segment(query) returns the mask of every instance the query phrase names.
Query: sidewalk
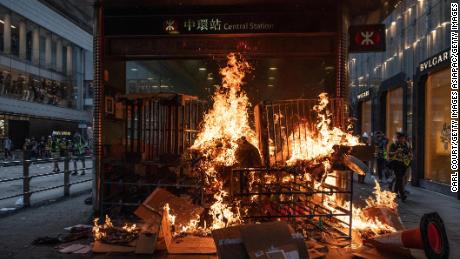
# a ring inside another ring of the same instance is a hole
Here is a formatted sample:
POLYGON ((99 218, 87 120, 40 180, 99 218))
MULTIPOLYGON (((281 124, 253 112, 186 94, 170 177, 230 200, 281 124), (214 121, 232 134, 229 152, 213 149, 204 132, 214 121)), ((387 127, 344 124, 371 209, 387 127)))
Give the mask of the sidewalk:
MULTIPOLYGON (((427 190, 422 188, 414 187, 409 184, 406 188, 410 193, 405 203, 399 202, 399 208, 398 208, 402 222, 406 228, 411 228, 419 226, 420 220, 424 213, 436 212, 440 215, 444 222, 447 232, 450 248, 450 258, 460 258, 460 200, 441 194, 427 190)), ((359 202, 365 200, 373 190, 374 180, 370 177, 366 177, 366 184, 358 184, 355 180, 354 185, 354 201, 359 202)))
POLYGON ((80 258, 83 256, 67 255, 63 255, 56 252, 52 246, 35 246, 31 244, 34 239, 38 237, 47 236, 53 237, 64 232, 63 228, 77 224, 91 223, 92 215, 92 206, 84 205, 84 200, 90 196, 89 191, 81 195, 76 196, 54 203, 35 208, 25 209, 3 218, 0 218, 0 258, 80 258))
MULTIPOLYGON (((84 204, 84 200, 90 195, 87 193, 82 195, 63 200, 55 203, 36 208, 26 209, 6 217, 0 219, 0 254, 2 258, 88 258, 89 256, 59 254, 52 246, 36 246, 30 245, 35 238, 43 236, 55 236, 64 232, 63 228, 77 224, 91 223, 92 211, 92 207, 84 204)), ((460 258, 460 201, 450 197, 423 189, 409 186, 408 189, 411 193, 405 203, 400 203, 399 209, 402 221, 407 228, 418 226, 421 216, 425 213, 436 211, 440 214, 443 219, 446 226, 451 251, 450 258, 460 258)), ((370 177, 366 180, 366 184, 359 184, 355 182, 355 191, 354 200, 358 203, 363 202, 371 193, 373 189, 373 181, 370 177)), ((416 258, 424 258, 423 252, 419 251, 416 258)), ((108 258, 103 255, 96 258, 108 258)))

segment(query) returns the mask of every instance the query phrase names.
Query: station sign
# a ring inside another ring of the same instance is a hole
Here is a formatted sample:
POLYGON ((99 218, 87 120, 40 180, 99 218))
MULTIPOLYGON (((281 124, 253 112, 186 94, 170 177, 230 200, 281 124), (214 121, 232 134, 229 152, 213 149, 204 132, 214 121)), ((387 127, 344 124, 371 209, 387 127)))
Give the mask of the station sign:
POLYGON ((333 32, 337 29, 334 19, 326 19, 320 23, 313 19, 305 19, 305 17, 318 17, 318 14, 308 10, 303 12, 272 14, 210 14, 170 15, 156 15, 129 17, 122 17, 112 16, 106 17, 104 23, 106 35, 172 35, 195 34, 244 34, 267 33, 292 33, 315 32, 333 32))
POLYGON ((373 25, 364 25, 350 26, 349 30, 350 42, 349 51, 350 53, 357 52, 380 52, 385 51, 386 44, 385 39, 385 24, 375 24, 373 25))

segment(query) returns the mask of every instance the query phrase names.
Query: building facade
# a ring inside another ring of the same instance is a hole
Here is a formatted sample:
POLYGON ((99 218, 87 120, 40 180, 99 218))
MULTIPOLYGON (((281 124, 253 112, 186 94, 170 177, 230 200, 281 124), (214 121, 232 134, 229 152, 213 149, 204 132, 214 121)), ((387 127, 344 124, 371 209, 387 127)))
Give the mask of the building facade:
POLYGON ((25 138, 32 137, 36 138, 51 135, 53 131, 67 131, 71 132, 84 131, 86 127, 91 126, 91 108, 92 104, 91 95, 92 65, 92 33, 81 28, 64 15, 57 12, 48 5, 38 0, 19 1, 15 0, 0 0, 0 139, 10 137, 13 141, 14 148, 20 148, 25 138))
POLYGON ((357 131, 361 134, 382 131, 392 141, 396 132, 401 131, 406 133, 410 137, 414 151, 414 159, 411 170, 412 184, 435 190, 444 194, 453 195, 449 189, 450 179, 449 157, 450 151, 449 139, 450 133, 450 106, 445 103, 450 97, 449 91, 450 21, 450 0, 406 0, 400 2, 395 9, 384 21, 386 28, 386 51, 377 53, 362 53, 350 55, 349 64, 350 82, 350 100, 352 111, 358 121, 357 131))

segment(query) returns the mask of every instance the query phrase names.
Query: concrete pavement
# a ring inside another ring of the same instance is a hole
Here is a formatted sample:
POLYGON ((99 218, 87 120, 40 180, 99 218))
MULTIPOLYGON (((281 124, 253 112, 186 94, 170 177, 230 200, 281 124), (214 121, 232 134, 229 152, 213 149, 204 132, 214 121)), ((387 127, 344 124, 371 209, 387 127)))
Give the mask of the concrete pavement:
MULTIPOLYGON (((30 190, 32 191, 39 190, 51 187, 62 185, 64 180, 64 174, 55 175, 33 178, 30 182, 30 190)), ((44 201, 57 199, 63 196, 63 187, 32 194, 31 199, 31 205, 36 204, 44 201)), ((23 180, 17 180, 9 182, 0 183, 0 198, 22 193, 23 189, 23 180)), ((16 166, 0 167, 0 179, 10 179, 24 176, 23 175, 23 168, 21 164, 16 166)), ((53 169, 53 163, 39 163, 37 164, 31 164, 29 168, 29 175, 32 176, 40 174, 51 173, 53 169)), ((17 203, 21 197, 17 197, 5 200, 0 200, 0 212, 19 207, 17 203)), ((91 188, 91 181, 70 186, 70 192, 73 193, 80 192, 91 188)), ((87 169, 85 176, 70 176, 70 183, 86 180, 92 178, 92 169, 87 169)), ((92 168, 92 160, 86 160, 86 168, 92 168)), ((60 170, 63 170, 64 166, 63 161, 59 165, 60 170)), ((78 169, 82 168, 81 162, 77 162, 78 169)), ((70 165, 70 170, 74 169, 72 161, 70 165)))
MULTIPOLYGON (((16 213, 0 219, 0 255, 6 255, 6 258, 87 258, 90 256, 72 255, 64 255, 57 253, 53 247, 45 246, 32 246, 31 243, 35 238, 42 236, 55 236, 64 232, 63 228, 77 224, 86 224, 91 223, 91 206, 85 205, 83 200, 90 195, 84 195, 66 199, 61 201, 37 208, 24 209, 16 213)), ((420 219, 423 214, 435 211, 439 213, 443 219, 446 226, 451 250, 450 258, 460 258, 460 201, 450 197, 423 189, 409 186, 407 189, 411 192, 406 203, 399 203, 399 209, 402 220, 406 228, 418 227, 420 219)), ((355 193, 354 198, 357 203, 362 202, 371 194, 373 187, 373 181, 369 177, 364 184, 359 184, 355 182, 354 187, 355 193)), ((423 252, 420 251, 415 253, 418 258, 424 258, 423 252)), ((102 255, 96 258, 115 258, 102 255)))

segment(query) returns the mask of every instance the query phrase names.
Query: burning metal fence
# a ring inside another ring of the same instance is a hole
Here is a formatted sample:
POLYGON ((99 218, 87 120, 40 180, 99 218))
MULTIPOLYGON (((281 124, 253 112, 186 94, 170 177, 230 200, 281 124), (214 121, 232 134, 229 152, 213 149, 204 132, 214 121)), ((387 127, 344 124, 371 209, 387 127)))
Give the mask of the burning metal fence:
MULTIPOLYGON (((293 100, 283 100, 268 102, 264 102, 255 106, 255 112, 256 130, 259 137, 259 148, 264 158, 265 165, 270 166, 279 166, 285 165, 286 161, 292 156, 292 147, 291 143, 304 136, 309 134, 308 129, 304 127, 297 127, 301 124, 308 123, 311 127, 315 127, 318 119, 317 115, 314 111, 314 106, 318 104, 318 99, 295 99, 293 100)), ((340 98, 331 98, 329 101, 329 106, 331 126, 339 128, 345 128, 345 107, 344 100, 340 98)))

